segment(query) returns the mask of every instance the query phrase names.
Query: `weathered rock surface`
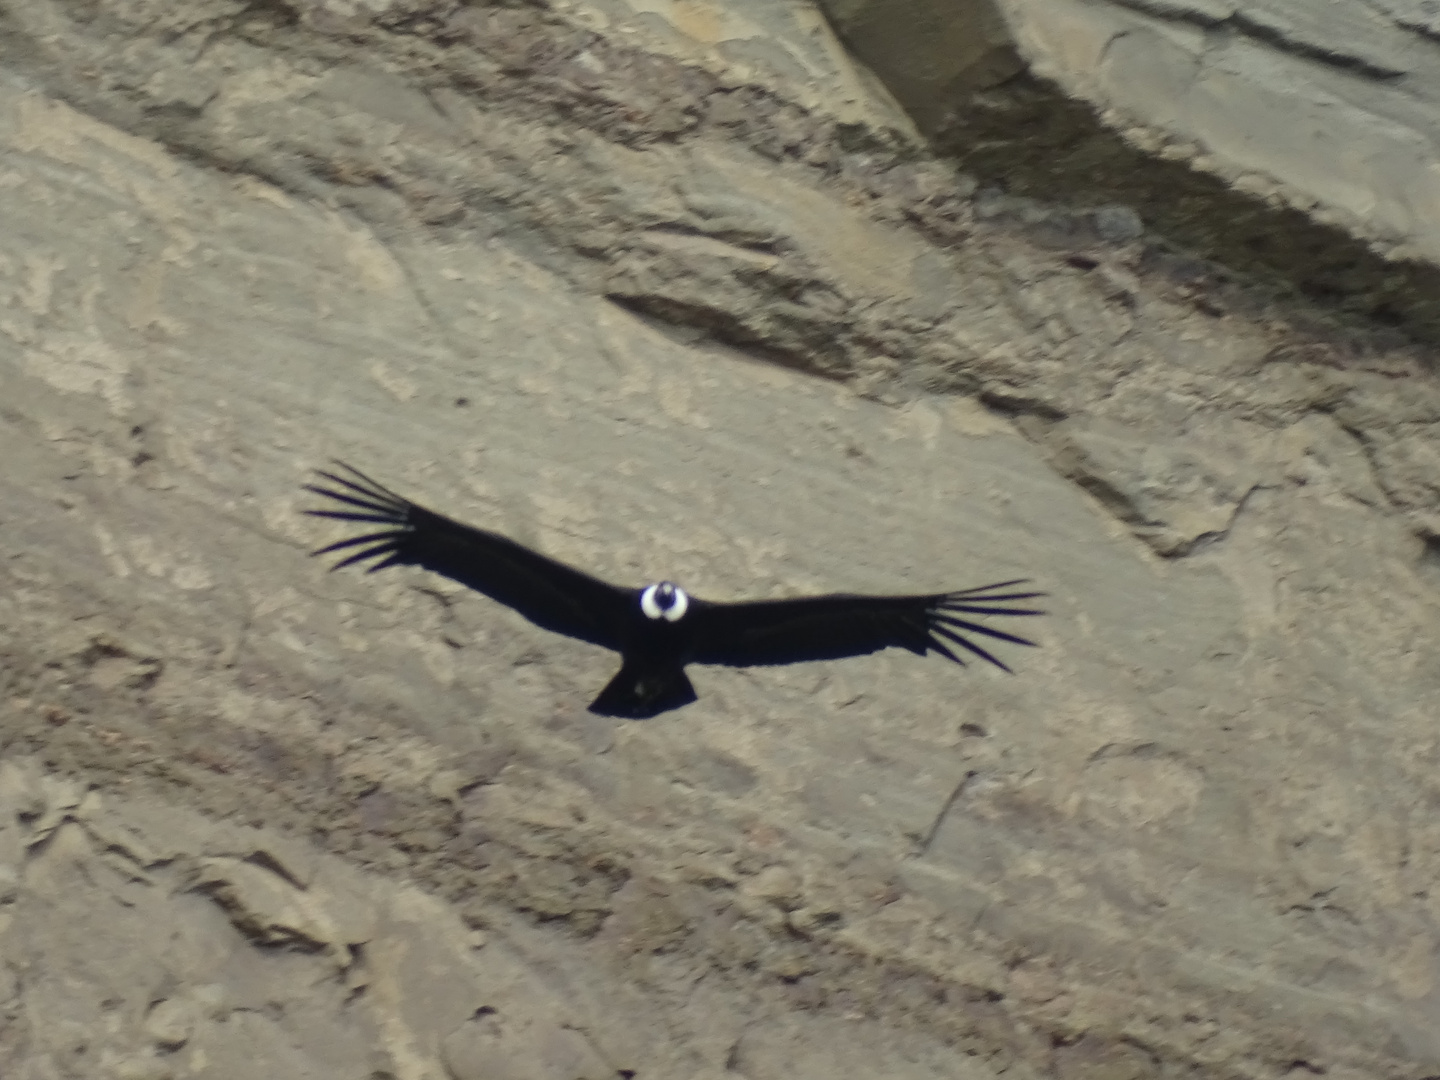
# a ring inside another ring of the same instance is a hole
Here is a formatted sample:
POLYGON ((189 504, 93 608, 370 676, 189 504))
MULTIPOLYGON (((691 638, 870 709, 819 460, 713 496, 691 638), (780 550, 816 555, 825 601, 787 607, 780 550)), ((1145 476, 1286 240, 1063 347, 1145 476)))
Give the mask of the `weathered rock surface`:
POLYGON ((1429 0, 1248 0, 822 0, 842 33, 928 133, 974 173, 1014 194, 1093 204, 1120 202, 1138 209, 1152 229, 1241 269, 1293 285, 1329 304, 1399 322, 1432 342, 1440 339, 1440 7, 1429 0))
POLYGON ((1239 287, 1214 267, 1158 249, 1125 213, 1004 208, 916 150, 902 115, 845 66, 819 19, 773 7, 141 4, 1 4, 0 177, 0 545, 0 1073, 9 1076, 781 1077, 1424 1076, 1438 1070, 1436 701, 1440 699, 1440 399, 1432 355, 1393 335, 1239 287), (695 671, 700 703, 649 723, 607 723, 583 712, 614 658, 538 630, 449 583, 405 571, 331 576, 305 552, 334 533, 300 514, 307 471, 337 456, 412 495, 620 580, 673 577, 705 596, 938 588, 1030 573, 1053 593, 1053 611, 1013 677, 900 655, 773 671, 695 671))

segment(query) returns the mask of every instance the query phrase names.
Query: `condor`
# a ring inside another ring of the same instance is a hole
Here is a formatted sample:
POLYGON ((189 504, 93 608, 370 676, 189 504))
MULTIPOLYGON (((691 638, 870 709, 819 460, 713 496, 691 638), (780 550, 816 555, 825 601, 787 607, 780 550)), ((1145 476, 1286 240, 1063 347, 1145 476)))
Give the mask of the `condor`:
POLYGON ((976 635, 1027 646, 1035 642, 973 620, 974 616, 1035 616, 1043 612, 1020 604, 1045 595, 1024 589, 1024 578, 954 592, 896 596, 833 595, 731 603, 706 602, 666 580, 637 589, 612 585, 533 551, 501 535, 460 523, 402 498, 351 466, 335 463, 344 473, 317 471, 327 486, 309 484, 306 489, 341 505, 305 511, 310 515, 382 526, 319 548, 315 556, 355 548, 332 569, 372 560, 369 572, 399 564, 417 565, 451 579, 509 607, 542 628, 620 653, 621 669, 588 708, 600 715, 642 719, 695 702, 697 696, 684 670, 687 664, 742 666, 777 665, 863 655, 894 645, 923 656, 932 650, 963 666, 952 645, 1009 672, 1010 668, 974 639, 976 635))

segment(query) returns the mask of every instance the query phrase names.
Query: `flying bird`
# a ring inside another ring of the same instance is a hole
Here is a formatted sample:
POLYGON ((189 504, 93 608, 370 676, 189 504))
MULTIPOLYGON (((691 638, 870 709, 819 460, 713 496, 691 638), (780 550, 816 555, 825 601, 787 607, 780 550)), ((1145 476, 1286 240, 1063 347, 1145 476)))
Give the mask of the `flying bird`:
POLYGON ((352 467, 336 461, 339 472, 316 470, 324 484, 306 484, 305 488, 340 505, 304 511, 311 515, 380 527, 318 548, 314 555, 349 551, 332 569, 372 560, 369 573, 394 565, 417 565, 442 575, 511 608, 536 625, 620 653, 621 668, 588 708, 592 713, 643 720, 697 700, 685 670, 687 664, 742 666, 775 665, 865 655, 894 645, 923 656, 932 650, 962 666, 965 662, 952 646, 1010 672, 1009 667, 974 639, 976 635, 1020 645, 1035 645, 1033 641, 973 620, 973 616, 1034 616, 1044 612, 1020 604, 1046 594, 1024 590, 1025 578, 946 593, 892 596, 835 595, 728 603, 704 601, 667 580, 632 589, 611 584, 531 550, 497 533, 465 525, 407 500, 352 467))

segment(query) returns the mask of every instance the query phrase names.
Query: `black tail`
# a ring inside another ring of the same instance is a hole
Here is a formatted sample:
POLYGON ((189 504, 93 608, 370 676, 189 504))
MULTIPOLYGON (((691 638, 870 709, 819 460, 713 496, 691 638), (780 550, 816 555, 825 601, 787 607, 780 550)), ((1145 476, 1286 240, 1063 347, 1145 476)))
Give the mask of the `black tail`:
POLYGON ((647 719, 669 710, 682 707, 697 700, 697 696, 683 669, 678 667, 668 670, 644 671, 625 664, 589 706, 589 711, 601 715, 637 719, 647 719))

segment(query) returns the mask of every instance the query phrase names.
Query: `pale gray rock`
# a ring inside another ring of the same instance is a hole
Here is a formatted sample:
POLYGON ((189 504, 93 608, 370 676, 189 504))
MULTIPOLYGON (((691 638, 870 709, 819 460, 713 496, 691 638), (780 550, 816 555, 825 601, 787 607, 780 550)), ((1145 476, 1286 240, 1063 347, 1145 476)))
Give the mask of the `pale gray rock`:
POLYGON ((1051 200, 1129 202, 1157 232, 1242 267, 1400 322, 1434 342, 1440 332, 1434 301, 1440 247, 1440 59, 1439 10, 1425 0, 1262 0, 1243 3, 1216 0, 823 0, 839 31, 936 143, 986 180, 1051 200))
POLYGON ((189 1001, 166 999, 154 1004, 144 1022, 144 1029, 161 1052, 173 1052, 184 1046, 192 1036, 196 1020, 193 1006, 189 1001))
POLYGON ((1440 401, 1431 356, 1394 335, 1235 283, 1222 268, 1151 245, 1130 219, 1016 198, 985 218, 974 185, 920 154, 903 120, 798 8, 707 5, 1 4, 0 181, 0 659, 0 1076, 897 1077, 1424 1075, 1438 1068, 1434 801, 1440 401), (1017 675, 901 655, 768 671, 697 670, 698 704, 650 723, 603 723, 583 712, 615 661, 418 571, 332 575, 306 554, 339 531, 304 515, 303 481, 339 456, 416 499, 627 583, 669 576, 708 597, 941 589, 1030 574, 1051 594, 1035 650, 1007 650, 1017 675))

